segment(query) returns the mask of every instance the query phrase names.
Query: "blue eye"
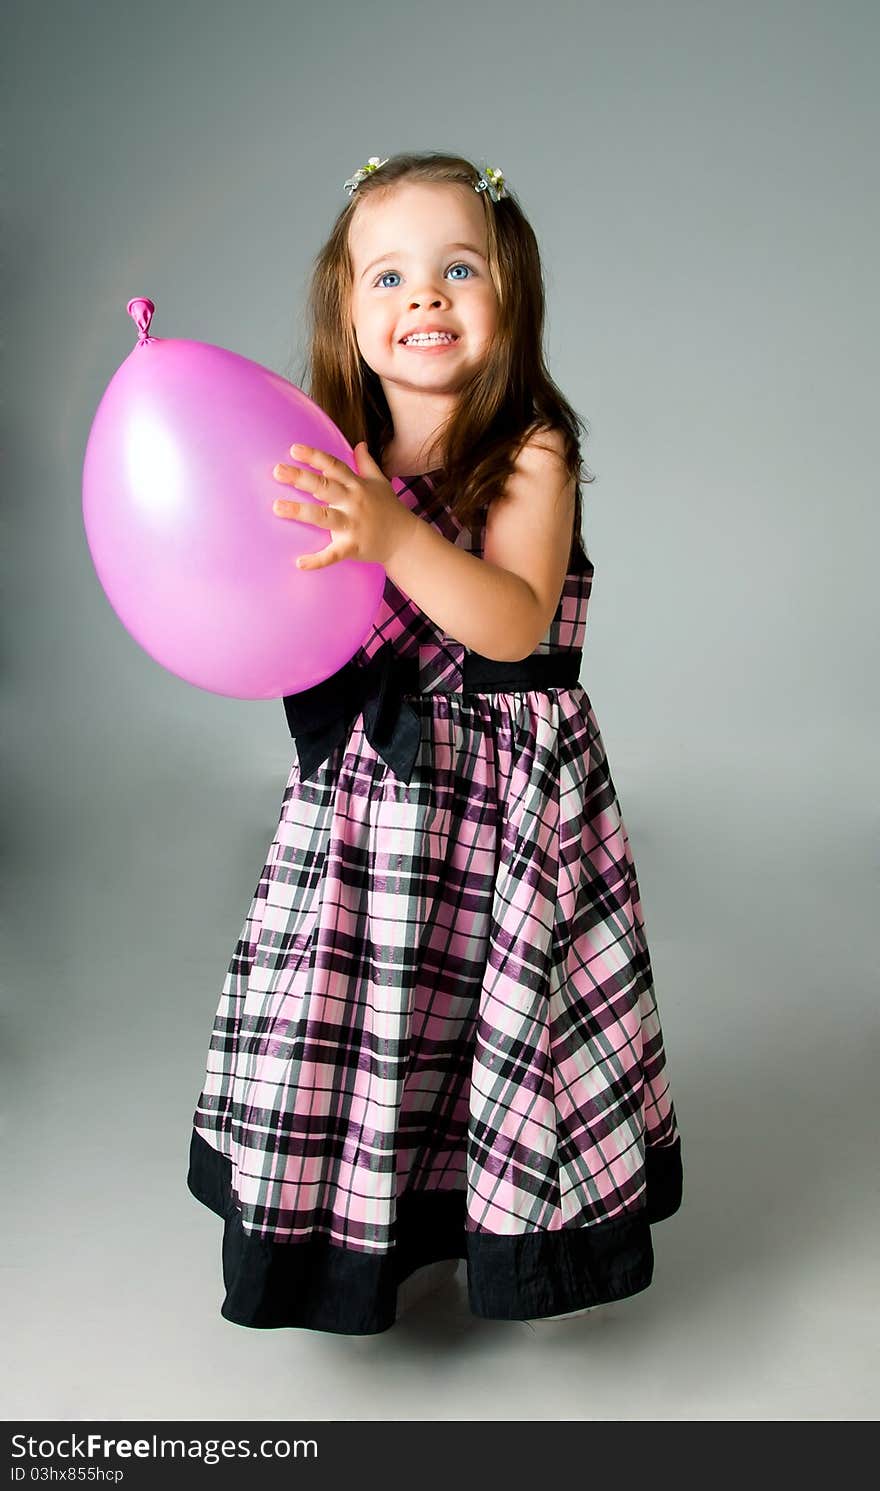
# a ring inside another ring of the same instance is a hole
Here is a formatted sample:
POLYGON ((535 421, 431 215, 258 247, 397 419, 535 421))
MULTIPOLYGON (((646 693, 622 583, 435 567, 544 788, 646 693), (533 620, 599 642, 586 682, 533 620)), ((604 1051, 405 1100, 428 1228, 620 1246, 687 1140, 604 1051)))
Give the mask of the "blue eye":
MULTIPOLYGON (((374 283, 374 287, 380 285, 390 275, 395 275, 399 278, 400 277, 397 271, 384 271, 377 279, 374 283)), ((463 268, 468 271, 468 276, 471 276, 474 272, 470 266, 462 262, 459 262, 449 267, 450 269, 463 268)))

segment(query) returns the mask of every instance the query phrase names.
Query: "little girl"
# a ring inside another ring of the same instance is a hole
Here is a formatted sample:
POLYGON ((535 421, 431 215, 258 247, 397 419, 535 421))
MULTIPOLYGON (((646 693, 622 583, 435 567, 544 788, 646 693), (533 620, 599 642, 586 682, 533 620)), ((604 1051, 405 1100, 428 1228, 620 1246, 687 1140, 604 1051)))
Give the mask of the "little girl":
POLYGON ((465 1259, 469 1308, 478 1317, 531 1322, 575 1315, 646 1289, 653 1278, 651 1226, 676 1212, 682 1199, 681 1152, 633 857, 595 714, 579 678, 593 565, 581 546, 579 420, 543 364, 543 277, 535 235, 501 173, 446 154, 373 157, 344 184, 349 197, 314 265, 309 393, 355 446, 357 472, 320 449, 294 446, 275 468, 278 519, 303 524, 302 584, 321 585, 307 573, 349 557, 385 566, 384 599, 362 647, 332 678, 283 700, 295 751, 278 824, 223 985, 191 1138, 188 1188, 224 1220, 222 1317, 239 1325, 369 1335, 393 1326, 415 1271, 465 1259))

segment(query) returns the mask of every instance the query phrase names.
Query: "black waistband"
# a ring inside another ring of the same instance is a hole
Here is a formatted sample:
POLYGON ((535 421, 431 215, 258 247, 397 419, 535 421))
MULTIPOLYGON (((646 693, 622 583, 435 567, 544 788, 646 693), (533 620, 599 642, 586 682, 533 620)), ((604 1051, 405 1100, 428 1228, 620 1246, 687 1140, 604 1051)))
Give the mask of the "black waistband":
POLYGON ((580 648, 543 654, 538 653, 514 662, 496 661, 468 651, 464 656, 462 692, 524 691, 574 687, 578 684, 582 657, 580 648))
MULTIPOLYGON (((358 713, 363 711, 365 733, 376 750, 405 782, 410 781, 421 738, 420 715, 403 696, 419 693, 420 665, 417 654, 399 655, 388 641, 362 666, 351 661, 327 679, 308 689, 282 697, 288 724, 296 745, 301 779, 306 780, 348 734, 358 713)), ((579 648, 551 653, 538 653, 514 662, 497 661, 469 651, 464 654, 460 694, 543 690, 577 686, 583 653, 579 648)))

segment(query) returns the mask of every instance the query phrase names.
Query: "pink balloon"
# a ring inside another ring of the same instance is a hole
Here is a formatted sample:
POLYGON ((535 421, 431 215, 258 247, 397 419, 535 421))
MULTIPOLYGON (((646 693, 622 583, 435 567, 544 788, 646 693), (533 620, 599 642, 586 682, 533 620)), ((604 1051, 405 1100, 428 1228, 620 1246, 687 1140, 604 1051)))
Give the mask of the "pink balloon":
POLYGON ((126 307, 140 329, 138 342, 111 380, 98 406, 87 442, 83 471, 83 518, 88 544, 100 583, 123 626, 156 662, 186 681, 211 692, 244 699, 274 699, 311 687, 342 667, 364 642, 381 601, 385 580, 384 566, 347 559, 313 571, 296 570, 296 556, 323 548, 332 540, 325 530, 273 514, 272 503, 279 496, 310 504, 312 495, 279 482, 271 475, 274 464, 306 465, 289 454, 292 443, 302 443, 335 455, 356 472, 353 450, 329 417, 295 385, 258 363, 211 344, 148 335, 154 302, 139 296, 126 307))

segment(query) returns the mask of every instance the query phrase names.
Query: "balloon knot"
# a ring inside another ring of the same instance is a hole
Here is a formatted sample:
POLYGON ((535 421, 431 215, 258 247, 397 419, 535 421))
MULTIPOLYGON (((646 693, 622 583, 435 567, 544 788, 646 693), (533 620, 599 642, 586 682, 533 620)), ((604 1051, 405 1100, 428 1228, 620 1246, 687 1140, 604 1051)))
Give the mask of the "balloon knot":
POLYGON ((155 310, 155 304, 147 297, 135 297, 129 301, 126 308, 128 313, 136 323, 139 335, 139 343, 149 340, 148 331, 151 320, 155 310))

